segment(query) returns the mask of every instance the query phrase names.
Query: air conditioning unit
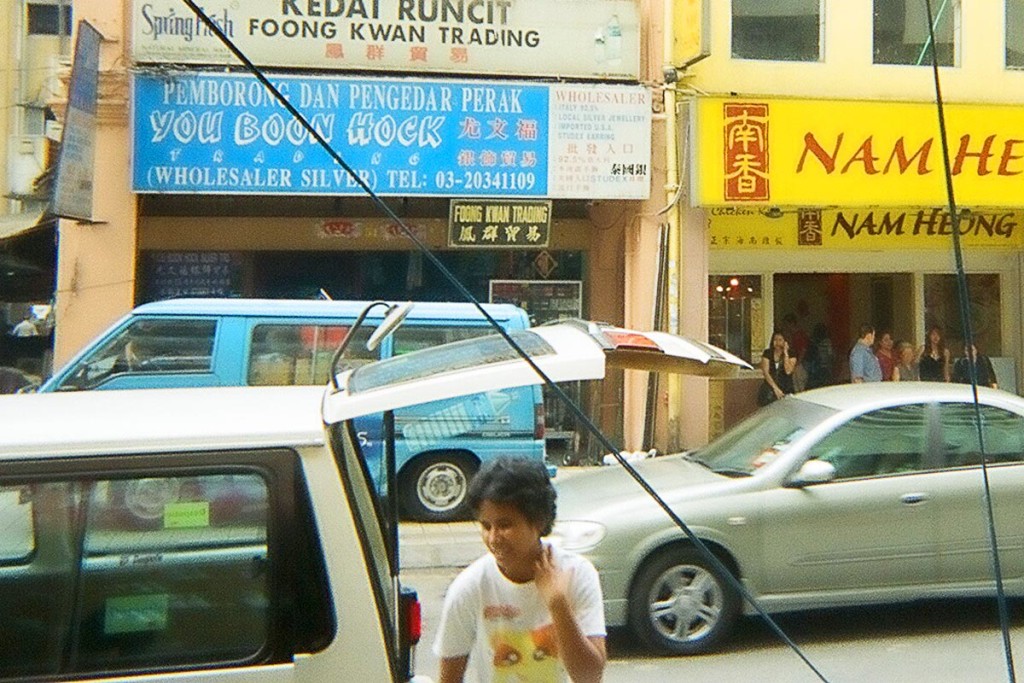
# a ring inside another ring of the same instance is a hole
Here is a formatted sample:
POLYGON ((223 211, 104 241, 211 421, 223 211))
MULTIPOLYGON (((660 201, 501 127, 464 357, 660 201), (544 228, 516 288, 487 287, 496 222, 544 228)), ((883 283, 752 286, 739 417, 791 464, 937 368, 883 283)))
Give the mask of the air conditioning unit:
POLYGON ((33 194, 33 183, 42 173, 45 169, 46 138, 42 135, 16 135, 9 138, 7 166, 9 187, 7 194, 19 196, 25 196, 33 194))

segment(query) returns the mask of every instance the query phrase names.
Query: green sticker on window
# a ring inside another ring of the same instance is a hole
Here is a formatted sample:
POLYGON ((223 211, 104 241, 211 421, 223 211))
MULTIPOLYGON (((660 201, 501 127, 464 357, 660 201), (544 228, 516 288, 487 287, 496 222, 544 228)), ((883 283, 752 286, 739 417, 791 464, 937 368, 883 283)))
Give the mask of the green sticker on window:
POLYGON ((210 527, 210 513, 208 501, 197 501, 195 502, 181 502, 169 503, 164 506, 164 528, 170 529, 210 527))
POLYGON ((108 598, 105 603, 104 633, 108 635, 162 630, 166 628, 168 623, 169 601, 169 594, 153 594, 151 595, 133 595, 108 598))

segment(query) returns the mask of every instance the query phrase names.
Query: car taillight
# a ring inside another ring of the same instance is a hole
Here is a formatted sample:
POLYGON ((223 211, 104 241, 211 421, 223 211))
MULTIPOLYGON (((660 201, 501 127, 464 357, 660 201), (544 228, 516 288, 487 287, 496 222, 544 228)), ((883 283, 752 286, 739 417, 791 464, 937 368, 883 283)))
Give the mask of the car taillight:
POLYGON ((545 436, 545 415, 543 403, 536 403, 534 413, 535 413, 534 436, 534 440, 543 440, 545 436))
POLYGON ((399 668, 400 680, 407 681, 412 680, 415 672, 414 656, 415 648, 422 635, 422 616, 421 607, 416 591, 405 586, 400 586, 399 622, 399 668))
POLYGON ((421 603, 416 599, 406 600, 405 608, 406 610, 405 621, 406 637, 410 645, 417 645, 422 635, 422 614, 421 603))

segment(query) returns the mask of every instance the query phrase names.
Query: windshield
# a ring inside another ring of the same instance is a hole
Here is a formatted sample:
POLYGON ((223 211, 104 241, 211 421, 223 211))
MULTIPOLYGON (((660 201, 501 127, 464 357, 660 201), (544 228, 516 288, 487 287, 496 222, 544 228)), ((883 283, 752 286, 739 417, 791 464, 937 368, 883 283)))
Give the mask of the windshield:
POLYGON ((702 464, 714 471, 725 474, 751 474, 758 469, 767 465, 786 450, 793 442, 810 429, 834 414, 835 410, 788 396, 761 409, 704 447, 689 454, 689 459, 702 464))
MULTIPOLYGON (((388 359, 356 369, 351 376, 348 387, 350 394, 414 380, 435 374, 510 361, 519 358, 518 354, 500 335, 490 335, 485 337, 458 342, 439 347, 424 349, 388 359)), ((539 336, 529 331, 509 332, 514 341, 532 357, 554 354, 553 348, 539 336)))

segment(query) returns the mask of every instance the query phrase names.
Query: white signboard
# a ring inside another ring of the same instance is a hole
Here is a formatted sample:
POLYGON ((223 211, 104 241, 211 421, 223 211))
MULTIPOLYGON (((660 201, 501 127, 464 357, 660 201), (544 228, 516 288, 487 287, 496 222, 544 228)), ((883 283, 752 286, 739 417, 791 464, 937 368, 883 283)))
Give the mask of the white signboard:
MULTIPOLYGON (((636 0, 243 0, 201 0, 205 12, 255 65, 267 67, 516 75, 637 80, 639 72, 639 19, 636 0)), ((237 60, 182 0, 132 0, 132 58, 137 62, 215 64, 237 64, 237 60)))

